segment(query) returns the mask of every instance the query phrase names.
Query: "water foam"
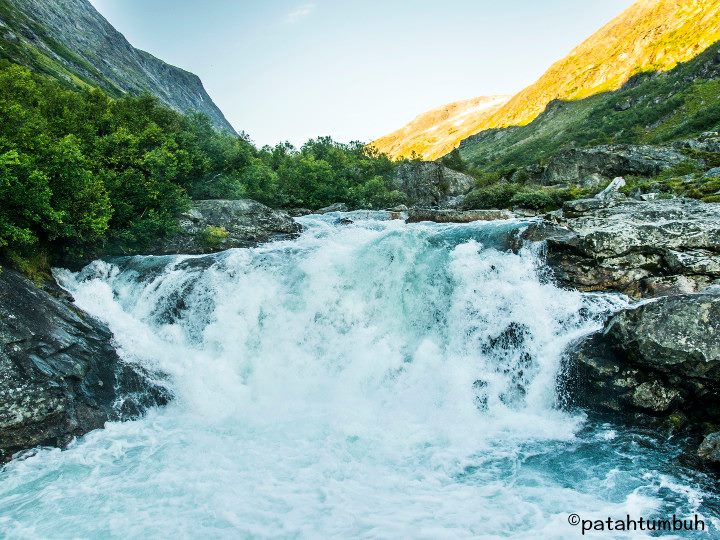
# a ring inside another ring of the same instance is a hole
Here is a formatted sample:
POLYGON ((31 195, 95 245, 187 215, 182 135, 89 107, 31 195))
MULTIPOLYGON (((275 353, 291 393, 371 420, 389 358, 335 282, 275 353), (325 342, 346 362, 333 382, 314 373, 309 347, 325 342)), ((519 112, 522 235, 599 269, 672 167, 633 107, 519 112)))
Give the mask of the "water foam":
MULTIPOLYGON (((114 423, 75 442, 68 451, 46 450, 7 466, 0 489, 0 527, 11 537, 174 537, 368 538, 573 537, 578 534, 563 521, 568 513, 651 512, 660 502, 641 472, 620 484, 611 479, 622 464, 598 462, 597 457, 617 443, 617 437, 577 437, 585 417, 558 410, 556 384, 562 350, 574 339, 598 327, 605 316, 625 303, 620 297, 563 291, 540 277, 538 255, 526 249, 517 255, 507 250, 507 235, 521 224, 511 222, 467 225, 409 225, 363 218, 348 226, 335 226, 331 217, 305 217, 306 231, 300 239, 202 257, 141 257, 94 263, 77 274, 59 270, 58 278, 74 295, 79 306, 110 324, 123 359, 165 373, 176 401, 136 422, 114 423), (591 447, 589 456, 574 454, 591 447)), ((697 492, 684 497, 697 503, 697 492)))

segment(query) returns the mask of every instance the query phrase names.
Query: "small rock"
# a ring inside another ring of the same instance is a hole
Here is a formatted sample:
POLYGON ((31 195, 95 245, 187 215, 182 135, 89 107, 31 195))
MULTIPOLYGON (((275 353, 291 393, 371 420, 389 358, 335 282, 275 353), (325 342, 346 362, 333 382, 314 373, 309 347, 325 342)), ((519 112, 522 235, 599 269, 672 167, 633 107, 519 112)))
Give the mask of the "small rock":
POLYGON ((706 462, 720 463, 720 432, 715 432, 706 436, 699 448, 697 452, 698 456, 706 462))
POLYGON ((667 411, 671 405, 680 395, 678 391, 665 388, 659 382, 655 381, 651 383, 647 382, 643 383, 636 388, 632 398, 633 404, 637 407, 658 413, 667 411))
POLYGON ((716 178, 720 177, 720 167, 716 167, 709 170, 704 174, 704 178, 716 178))
POLYGON ((423 209, 414 208, 409 211, 407 223, 413 223, 427 221, 442 223, 468 223, 476 221, 485 221, 504 220, 511 219, 515 217, 513 213, 507 210, 471 210, 467 211, 447 210, 423 209))
POLYGON ((315 214, 323 214, 335 212, 348 212, 348 206, 344 203, 336 203, 329 206, 320 209, 315 212, 315 214))
POLYGON ((354 223, 355 222, 351 219, 345 217, 341 218, 340 218, 335 221, 335 224, 340 225, 350 225, 354 223))

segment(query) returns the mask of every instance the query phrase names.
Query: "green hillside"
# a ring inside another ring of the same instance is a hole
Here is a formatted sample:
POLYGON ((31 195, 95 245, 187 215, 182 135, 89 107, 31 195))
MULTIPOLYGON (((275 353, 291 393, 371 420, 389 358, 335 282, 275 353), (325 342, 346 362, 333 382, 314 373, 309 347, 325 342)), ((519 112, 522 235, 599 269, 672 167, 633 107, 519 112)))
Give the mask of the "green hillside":
POLYGON ((668 72, 637 75, 618 91, 602 93, 577 101, 553 101, 537 119, 526 126, 487 130, 464 141, 460 148, 462 158, 476 167, 492 170, 508 169, 542 162, 552 155, 566 148, 616 143, 658 144, 695 135, 720 128, 720 52, 715 44, 695 58, 668 72))

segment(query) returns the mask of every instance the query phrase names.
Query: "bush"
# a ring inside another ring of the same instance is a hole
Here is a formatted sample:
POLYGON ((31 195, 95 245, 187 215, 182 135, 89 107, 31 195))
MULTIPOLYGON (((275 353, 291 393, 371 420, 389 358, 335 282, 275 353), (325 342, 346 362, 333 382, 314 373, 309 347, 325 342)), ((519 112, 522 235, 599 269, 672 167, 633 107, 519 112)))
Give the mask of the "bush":
POLYGON ((535 210, 541 210, 559 207, 558 198, 554 194, 544 190, 536 190, 534 191, 523 191, 516 193, 511 199, 509 204, 513 207, 517 207, 535 210))
POLYGON ((509 183, 498 183, 490 186, 475 189, 466 195, 463 205, 464 209, 468 210, 475 209, 502 209, 510 207, 512 198, 520 189, 520 185, 509 183))

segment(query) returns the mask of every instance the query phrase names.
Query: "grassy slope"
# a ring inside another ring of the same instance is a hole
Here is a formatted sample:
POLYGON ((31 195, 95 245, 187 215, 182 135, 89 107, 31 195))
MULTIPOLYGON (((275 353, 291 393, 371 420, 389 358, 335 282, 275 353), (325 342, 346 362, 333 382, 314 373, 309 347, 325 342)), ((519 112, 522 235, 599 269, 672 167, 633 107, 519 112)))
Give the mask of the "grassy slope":
MULTIPOLYGON (((594 34, 564 58, 555 64, 536 82, 519 93, 494 112, 475 115, 471 125, 467 126, 467 133, 475 133, 494 128, 527 124, 533 120, 554 100, 578 100, 597 94, 618 89, 633 76, 639 73, 670 70, 679 63, 688 61, 720 38, 720 0, 638 0, 635 4, 594 34)), ((439 157, 435 149, 443 147, 448 152, 457 145, 455 134, 448 134, 443 139, 432 141, 432 146, 423 140, 421 132, 411 125, 372 144, 395 158, 411 149, 429 159, 439 157)))
POLYGON ((527 126, 485 131, 464 142, 460 150, 463 158, 476 166, 491 169, 509 168, 541 162, 551 155, 566 147, 614 143, 660 143, 720 128, 720 87, 718 57, 718 45, 714 45, 694 59, 664 73, 639 75, 619 91, 602 93, 577 101, 552 103, 543 114, 527 126), (618 110, 617 106, 626 102, 631 106, 626 110, 618 110))

